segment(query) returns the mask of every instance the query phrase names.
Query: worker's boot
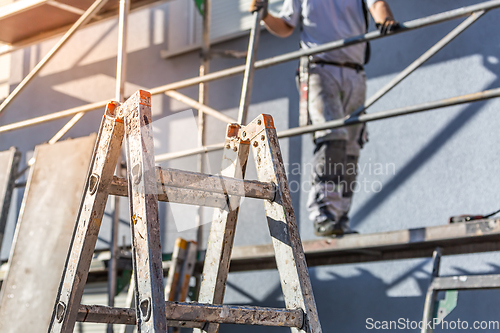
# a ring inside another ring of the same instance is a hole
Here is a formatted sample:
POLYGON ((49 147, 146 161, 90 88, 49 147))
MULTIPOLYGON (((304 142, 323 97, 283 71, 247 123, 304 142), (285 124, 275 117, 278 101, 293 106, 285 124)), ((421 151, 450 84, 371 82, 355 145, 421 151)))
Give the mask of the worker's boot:
POLYGON ((314 232, 316 236, 325 236, 340 235, 345 234, 341 226, 341 220, 336 220, 338 219, 327 211, 323 211, 321 215, 316 218, 314 222, 314 232))
POLYGON ((349 218, 346 213, 345 215, 342 216, 339 222, 340 223, 340 227, 344 235, 353 234, 358 234, 359 232, 354 230, 350 228, 349 218))

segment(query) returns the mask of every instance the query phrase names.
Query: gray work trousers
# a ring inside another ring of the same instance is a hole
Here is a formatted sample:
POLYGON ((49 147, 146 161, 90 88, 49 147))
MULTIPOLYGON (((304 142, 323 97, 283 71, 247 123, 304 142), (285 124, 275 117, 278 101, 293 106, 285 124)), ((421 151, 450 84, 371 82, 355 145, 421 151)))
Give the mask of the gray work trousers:
MULTIPOLYGON (((366 130, 364 124, 314 132, 314 139, 316 146, 311 167, 312 171, 312 185, 308 200, 309 217, 313 221, 321 222, 327 219, 336 220, 347 214, 350 208, 355 185, 358 158, 362 145, 366 139, 366 130)), ((312 124, 318 124, 342 118, 350 114, 364 104, 366 96, 366 76, 364 72, 348 68, 329 65, 313 65, 310 70, 309 83, 309 113, 312 124)))

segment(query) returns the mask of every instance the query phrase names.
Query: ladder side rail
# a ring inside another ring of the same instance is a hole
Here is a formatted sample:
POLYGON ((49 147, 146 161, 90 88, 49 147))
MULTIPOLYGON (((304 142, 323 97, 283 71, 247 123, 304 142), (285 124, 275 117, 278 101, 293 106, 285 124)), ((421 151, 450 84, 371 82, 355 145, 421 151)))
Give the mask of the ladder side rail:
MULTIPOLYGON (((208 241, 198 300, 200 303, 215 304, 222 304, 224 296, 230 262, 230 258, 234 240, 234 235, 239 208, 240 200, 240 196, 231 196, 228 201, 228 210, 215 209, 208 241)), ((243 179, 245 174, 249 151, 249 145, 247 141, 240 141, 237 135, 240 125, 229 124, 227 128, 221 175, 225 176, 243 179)), ((218 330, 218 324, 210 324, 202 330, 205 332, 216 333, 218 330)), ((194 332, 200 333, 203 331, 195 329, 194 332)))
POLYGON ((258 179, 262 181, 275 183, 279 190, 279 198, 273 202, 266 200, 264 204, 273 245, 276 258, 276 262, 287 309, 300 308, 305 312, 305 324, 301 329, 291 328, 292 333, 304 332, 311 333, 322 333, 305 257, 293 208, 285 170, 277 136, 272 117, 268 115, 260 115, 243 129, 242 135, 249 137, 256 164, 258 179))
POLYGON ((90 166, 81 204, 76 223, 58 294, 49 327, 49 332, 72 332, 75 324, 78 311, 96 243, 108 196, 110 186, 123 139, 124 131, 123 121, 114 115, 118 103, 110 102, 107 106, 105 115, 102 121, 90 166))
POLYGON ((127 165, 129 198, 131 221, 131 231, 135 289, 135 304, 138 328, 138 332, 162 333, 166 331, 167 327, 165 316, 162 259, 160 232, 158 213, 158 200, 152 130, 151 107, 151 96, 149 92, 138 90, 120 109, 119 115, 123 115, 125 122, 125 141, 127 165))

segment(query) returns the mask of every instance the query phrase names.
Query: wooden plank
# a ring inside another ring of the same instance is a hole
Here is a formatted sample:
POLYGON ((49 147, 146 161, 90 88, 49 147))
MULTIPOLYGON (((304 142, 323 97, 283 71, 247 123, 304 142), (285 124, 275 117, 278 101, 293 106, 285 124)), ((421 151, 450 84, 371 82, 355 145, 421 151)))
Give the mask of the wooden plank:
POLYGON ((36 147, 35 152, 36 161, 31 169, 14 238, 13 247, 9 260, 10 268, 2 288, 0 304, 0 332, 21 333, 27 332, 36 333, 46 333, 50 320, 75 223, 75 218, 77 214, 96 135, 87 137, 65 141, 52 145, 45 144, 36 147))

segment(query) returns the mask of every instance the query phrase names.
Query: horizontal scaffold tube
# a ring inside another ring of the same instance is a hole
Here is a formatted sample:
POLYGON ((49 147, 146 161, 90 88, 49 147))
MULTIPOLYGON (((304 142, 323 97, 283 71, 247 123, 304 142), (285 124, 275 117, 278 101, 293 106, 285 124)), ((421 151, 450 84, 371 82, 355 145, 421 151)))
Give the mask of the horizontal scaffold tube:
MULTIPOLYGON (((426 103, 368 114, 364 114, 353 117, 347 117, 340 119, 331 121, 316 125, 311 125, 279 131, 277 134, 278 138, 284 138, 302 135, 315 132, 320 130, 331 129, 379 120, 389 118, 421 112, 457 105, 500 97, 500 88, 485 91, 426 103)), ((224 145, 223 142, 206 147, 202 147, 195 149, 187 150, 183 152, 167 153, 156 156, 156 162, 160 162, 177 158, 189 156, 223 149, 224 145)))
MULTIPOLYGON (((271 66, 294 60, 304 56, 325 52, 385 37, 378 31, 373 31, 365 34, 335 41, 306 50, 300 50, 292 52, 255 62, 255 69, 265 68, 271 66)), ((390 35, 412 30, 462 17, 483 10, 488 10, 500 7, 500 0, 493 0, 457 9, 402 23, 402 28, 389 34, 390 35)), ((108 101, 99 102, 66 110, 43 116, 7 125, 0 126, 0 133, 3 133, 30 126, 74 115, 81 112, 87 112, 105 107, 108 101)), ((154 95, 164 93, 167 91, 193 86, 203 82, 207 82, 243 73, 245 69, 245 65, 241 65, 202 76, 188 79, 172 83, 148 90, 154 95)))

